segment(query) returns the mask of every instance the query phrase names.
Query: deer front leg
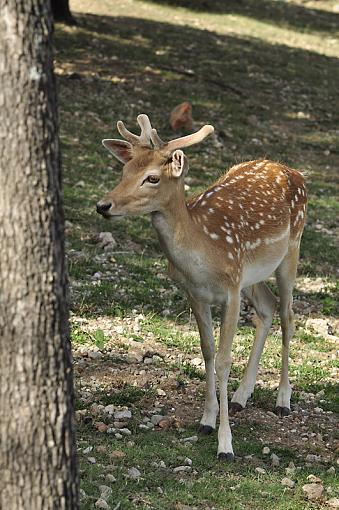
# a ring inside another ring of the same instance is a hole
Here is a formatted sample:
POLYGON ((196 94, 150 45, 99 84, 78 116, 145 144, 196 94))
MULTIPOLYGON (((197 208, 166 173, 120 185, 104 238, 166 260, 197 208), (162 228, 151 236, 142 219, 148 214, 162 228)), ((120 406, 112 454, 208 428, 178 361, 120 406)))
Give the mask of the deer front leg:
POLYGON ((231 353, 232 343, 238 321, 240 305, 240 293, 239 289, 229 290, 227 306, 223 306, 222 311, 222 317, 220 333, 220 341, 215 363, 216 371, 220 387, 220 422, 218 436, 218 460, 234 461, 234 455, 232 445, 232 436, 229 423, 228 408, 228 398, 227 389, 228 379, 231 367, 231 353))
POLYGON ((207 304, 195 301, 191 296, 190 299, 190 303, 198 325, 200 337, 201 348, 205 364, 206 378, 206 393, 204 411, 200 424, 199 431, 204 434, 210 434, 216 426, 216 419, 218 414, 219 408, 216 392, 214 365, 215 351, 212 320, 210 306, 207 304))

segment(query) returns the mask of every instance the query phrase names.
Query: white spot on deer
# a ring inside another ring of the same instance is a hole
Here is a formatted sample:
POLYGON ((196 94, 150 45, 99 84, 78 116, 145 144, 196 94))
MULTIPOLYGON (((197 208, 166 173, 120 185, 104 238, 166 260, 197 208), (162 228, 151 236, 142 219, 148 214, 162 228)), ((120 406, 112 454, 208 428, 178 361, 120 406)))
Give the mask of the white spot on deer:
POLYGON ((232 253, 230 252, 228 252, 228 258, 232 260, 234 260, 234 257, 232 253))
POLYGON ((211 233, 209 234, 211 239, 213 240, 217 240, 219 239, 219 235, 215 233, 211 233))
POLYGON ((231 244, 233 244, 233 242, 234 242, 232 237, 228 235, 226 237, 226 241, 231 244))

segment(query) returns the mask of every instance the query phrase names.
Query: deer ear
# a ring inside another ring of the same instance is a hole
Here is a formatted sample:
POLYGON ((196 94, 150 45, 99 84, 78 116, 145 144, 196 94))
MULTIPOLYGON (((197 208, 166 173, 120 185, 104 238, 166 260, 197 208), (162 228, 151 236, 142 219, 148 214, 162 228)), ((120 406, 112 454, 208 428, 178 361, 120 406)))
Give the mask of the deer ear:
POLYGON ((103 139, 102 143, 109 151, 113 156, 124 164, 128 162, 132 157, 132 146, 129 142, 121 140, 113 139, 103 139))
POLYGON ((182 175, 186 175, 188 171, 189 168, 188 161, 182 150, 175 150, 172 155, 171 169, 171 173, 173 177, 178 178, 182 175))

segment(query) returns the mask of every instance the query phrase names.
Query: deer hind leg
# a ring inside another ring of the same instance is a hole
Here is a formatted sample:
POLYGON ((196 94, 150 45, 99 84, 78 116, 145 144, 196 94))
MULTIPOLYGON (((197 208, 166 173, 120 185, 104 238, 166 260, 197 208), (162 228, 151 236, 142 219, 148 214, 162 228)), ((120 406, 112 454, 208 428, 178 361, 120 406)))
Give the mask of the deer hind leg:
POLYGON ((288 375, 289 347, 290 341, 294 333, 294 316, 292 308, 293 300, 292 294, 296 276, 299 252, 299 247, 295 248, 291 248, 279 266, 276 271, 276 276, 280 300, 280 314, 282 334, 282 366, 277 399, 276 404, 276 411, 278 415, 283 416, 290 414, 290 400, 292 391, 288 375))
POLYGON ((214 368, 215 348, 213 330, 213 326, 210 307, 208 304, 198 302, 191 298, 190 300, 192 309, 197 321, 200 335, 200 340, 202 352, 205 364, 206 376, 206 393, 204 411, 200 424, 199 431, 204 434, 210 434, 215 429, 217 416, 219 411, 219 407, 216 392, 216 385, 214 368))
POLYGON ((276 298, 269 288, 263 281, 250 287, 243 289, 243 294, 249 299, 255 310, 255 314, 253 319, 256 329, 255 338, 246 369, 242 380, 238 388, 234 394, 230 406, 230 413, 233 414, 242 410, 245 406, 248 399, 251 395, 254 389, 260 359, 269 330, 271 326, 277 302, 276 298))

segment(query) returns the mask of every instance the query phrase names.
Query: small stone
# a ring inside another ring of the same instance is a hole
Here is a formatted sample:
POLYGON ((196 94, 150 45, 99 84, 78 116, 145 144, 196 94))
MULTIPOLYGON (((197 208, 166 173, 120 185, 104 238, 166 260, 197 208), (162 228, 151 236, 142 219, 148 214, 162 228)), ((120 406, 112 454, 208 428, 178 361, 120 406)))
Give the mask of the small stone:
POLYGON ((324 410, 320 407, 316 407, 315 409, 314 407, 314 412, 318 413, 322 413, 323 411, 324 410))
POLYGON ((100 432, 104 433, 107 432, 108 427, 109 426, 102 422, 95 422, 94 425, 96 429, 100 432))
POLYGON ((127 422, 118 421, 114 421, 113 424, 114 427, 118 429, 126 428, 127 426, 127 422))
POLYGON ((189 466, 178 466, 173 469, 173 473, 179 473, 191 471, 192 468, 189 466))
POLYGON ((142 423, 143 424, 139 424, 139 429, 144 430, 149 430, 149 427, 146 425, 142 423))
POLYGON ((167 418, 165 418, 161 420, 158 424, 159 427, 165 430, 166 430, 170 427, 171 423, 171 420, 167 418))
POLYGON ((156 414, 151 417, 151 421, 153 425, 158 425, 160 421, 164 419, 164 417, 165 416, 156 414))
POLYGON ((132 432, 127 428, 121 428, 120 431, 121 434, 126 435, 132 435, 132 432))
POLYGON ((157 395, 160 396, 166 396, 166 392, 163 390, 159 388, 158 390, 157 388, 157 395))
POLYGON ((327 506, 331 507, 329 508, 339 509, 339 499, 337 498, 332 498, 326 502, 327 506))
POLYGON ((196 367, 197 367, 201 366, 203 362, 201 358, 197 357, 198 358, 192 358, 194 359, 190 360, 190 364, 196 367))
POLYGON ((329 474, 335 474, 336 471, 334 466, 331 466, 326 472, 329 474))
POLYGON ((322 483, 322 480, 318 477, 313 474, 311 474, 307 476, 307 480, 312 483, 322 483))
POLYGON ((96 463, 96 459, 93 457, 87 457, 87 461, 91 464, 95 464, 96 463))
POLYGON ((98 237, 99 239, 100 245, 103 249, 104 248, 108 247, 113 249, 116 245, 117 244, 111 232, 101 232, 98 237))
POLYGON ((82 501, 87 498, 87 495, 85 491, 83 490, 85 489, 80 488, 79 491, 79 497, 80 501, 82 501))
POLYGON ((113 415, 113 414, 115 410, 115 406, 112 404, 108 404, 110 405, 105 406, 104 410, 105 414, 112 415, 113 415))
POLYGON ((152 364, 153 362, 153 358, 145 357, 143 361, 144 364, 152 364))
POLYGON ((324 488, 322 484, 316 483, 312 483, 310 484, 306 484, 302 486, 302 490, 309 500, 313 501, 321 498, 323 494, 324 490, 324 488))
POLYGON ((137 468, 133 467, 127 471, 127 477, 133 480, 136 480, 140 478, 141 477, 141 473, 137 468))
POLYGON ((112 492, 112 488, 106 485, 100 485, 99 488, 100 493, 100 497, 106 501, 112 492))
POLYGON ((115 477, 112 474, 108 473, 107 475, 106 473, 105 479, 107 482, 114 483, 117 481, 115 477))
POLYGON ((274 467, 278 467, 280 464, 280 460, 278 456, 276 454, 272 453, 270 457, 272 466, 274 467))
POLYGON ((112 459, 120 459, 125 457, 126 456, 125 452, 124 452, 120 450, 115 450, 111 452, 110 457, 112 459))
POLYGON ((184 464, 188 466, 192 466, 192 459, 191 459, 187 457, 184 459, 184 464))
POLYGON ((132 414, 130 410, 120 410, 114 412, 114 419, 117 420, 121 420, 130 419, 132 416, 132 414))
POLYGON ((266 470, 262 468, 258 467, 256 469, 255 467, 255 472, 262 475, 266 474, 266 470))
POLYGON ((103 356, 101 352, 99 351, 94 350, 90 350, 88 353, 88 357, 92 359, 98 359, 102 357, 103 356))
POLYGON ((89 453, 93 450, 93 446, 89 446, 83 450, 83 452, 85 455, 89 453))
POLYGON ((308 454, 306 457, 306 462, 312 462, 310 463, 316 462, 320 462, 321 458, 320 456, 312 454, 308 454))
POLYGON ((295 486, 295 482, 289 478, 286 477, 282 479, 281 482, 282 485, 289 488, 293 488, 295 486))
POLYGON ((266 446, 264 448, 263 446, 262 453, 264 455, 268 455, 270 452, 270 448, 266 446))
POLYGON ((95 502, 95 507, 100 509, 109 510, 110 508, 106 501, 104 499, 100 498, 95 502))
POLYGON ((164 468, 165 470, 166 466, 166 465, 164 461, 162 459, 159 463, 159 467, 164 468))
POLYGON ((179 442, 183 442, 192 443, 192 444, 197 442, 198 440, 198 436, 194 435, 196 436, 192 436, 185 438, 180 439, 179 442))
POLYGON ((123 437, 123 435, 119 433, 115 433, 115 438, 118 439, 122 439, 123 437))

